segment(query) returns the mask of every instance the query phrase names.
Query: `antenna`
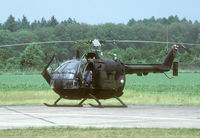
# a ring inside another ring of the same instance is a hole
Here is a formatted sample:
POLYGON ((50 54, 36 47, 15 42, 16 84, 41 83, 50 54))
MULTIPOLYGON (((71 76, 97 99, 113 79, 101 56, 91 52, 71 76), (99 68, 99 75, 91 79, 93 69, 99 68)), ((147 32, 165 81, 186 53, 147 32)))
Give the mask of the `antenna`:
POLYGON ((168 40, 168 25, 167 27, 167 37, 166 35, 167 39, 167 46, 168 48, 168 43, 169 45, 168 40))

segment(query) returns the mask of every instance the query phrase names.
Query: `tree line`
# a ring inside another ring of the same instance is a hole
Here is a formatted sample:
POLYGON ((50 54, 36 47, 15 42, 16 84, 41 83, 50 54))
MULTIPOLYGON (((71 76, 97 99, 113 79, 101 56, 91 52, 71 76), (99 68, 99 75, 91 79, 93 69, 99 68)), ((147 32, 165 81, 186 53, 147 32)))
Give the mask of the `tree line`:
MULTIPOLYGON (((44 18, 31 22, 24 16, 20 19, 16 20, 11 14, 6 21, 0 24, 0 45, 36 42, 74 40, 91 40, 96 38, 104 40, 143 40, 164 41, 190 43, 200 43, 200 23, 197 21, 193 22, 184 18, 180 19, 176 16, 170 16, 167 18, 160 18, 156 19, 152 17, 148 19, 138 20, 131 19, 125 24, 119 24, 109 23, 94 25, 78 22, 74 19, 70 18, 59 22, 53 15, 48 21, 44 18)), ((55 54, 60 62, 75 57, 76 49, 78 48, 82 50, 85 49, 85 44, 80 44, 62 43, 44 45, 36 45, 34 43, 28 46, 16 47, 0 48, 0 67, 1 71, 28 69, 33 69, 40 70, 48 61, 51 56, 55 54)), ((119 59, 124 62, 131 63, 157 63, 161 62, 167 51, 170 47, 170 45, 163 44, 131 43, 107 43, 102 46, 102 49, 106 55, 110 55, 116 53, 119 59)), ((189 46, 192 54, 180 50, 177 59, 180 63, 200 67, 200 46, 189 46)))

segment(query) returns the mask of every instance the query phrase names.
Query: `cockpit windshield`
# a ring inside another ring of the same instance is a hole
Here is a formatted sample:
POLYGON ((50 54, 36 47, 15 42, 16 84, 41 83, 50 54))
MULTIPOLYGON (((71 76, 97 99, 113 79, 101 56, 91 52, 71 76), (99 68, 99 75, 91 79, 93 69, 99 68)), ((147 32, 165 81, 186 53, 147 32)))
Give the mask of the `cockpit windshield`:
POLYGON ((63 63, 60 67, 55 70, 55 72, 59 72, 62 73, 60 72, 65 73, 76 73, 79 63, 79 61, 70 61, 63 63))

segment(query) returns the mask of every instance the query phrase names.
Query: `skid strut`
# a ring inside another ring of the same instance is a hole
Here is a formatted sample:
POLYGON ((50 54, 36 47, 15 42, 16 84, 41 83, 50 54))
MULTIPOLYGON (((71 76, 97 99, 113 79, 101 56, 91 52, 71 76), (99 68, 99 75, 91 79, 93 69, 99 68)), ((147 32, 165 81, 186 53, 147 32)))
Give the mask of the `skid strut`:
POLYGON ((98 105, 89 104, 90 106, 95 107, 101 107, 102 108, 103 107, 100 101, 98 100, 100 99, 98 99, 93 95, 89 93, 89 96, 95 100, 98 104, 98 105))
POLYGON ((59 101, 64 97, 60 97, 53 103, 55 104, 51 105, 46 103, 44 103, 45 106, 52 107, 83 107, 82 103, 88 98, 85 98, 82 100, 81 101, 79 104, 73 105, 57 105, 58 101, 59 101))
POLYGON ((88 95, 95 100, 98 104, 99 105, 88 104, 91 105, 89 106, 102 108, 107 107, 119 107, 126 108, 127 106, 119 97, 115 96, 113 97, 115 98, 123 105, 102 105, 100 101, 99 102, 99 98, 98 100, 94 95, 90 94, 88 95))

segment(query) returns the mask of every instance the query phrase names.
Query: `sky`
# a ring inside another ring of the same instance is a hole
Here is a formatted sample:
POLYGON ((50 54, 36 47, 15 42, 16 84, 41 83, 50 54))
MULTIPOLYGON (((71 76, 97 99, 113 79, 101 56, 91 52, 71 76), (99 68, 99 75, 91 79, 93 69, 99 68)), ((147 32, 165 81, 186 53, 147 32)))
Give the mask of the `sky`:
POLYGON ((2 0, 0 6, 0 23, 4 23, 8 17, 11 13, 16 19, 22 19, 23 15, 27 17, 29 21, 40 20, 43 16, 47 21, 52 17, 50 16, 55 16, 58 21, 62 21, 67 19, 70 17, 81 23, 94 24, 101 24, 109 22, 116 23, 127 23, 132 17, 136 20, 144 19, 145 18, 149 18, 153 16, 157 18, 169 17, 171 15, 175 16, 176 14, 180 19, 185 18, 194 22, 196 20, 200 21, 200 0, 2 0))

